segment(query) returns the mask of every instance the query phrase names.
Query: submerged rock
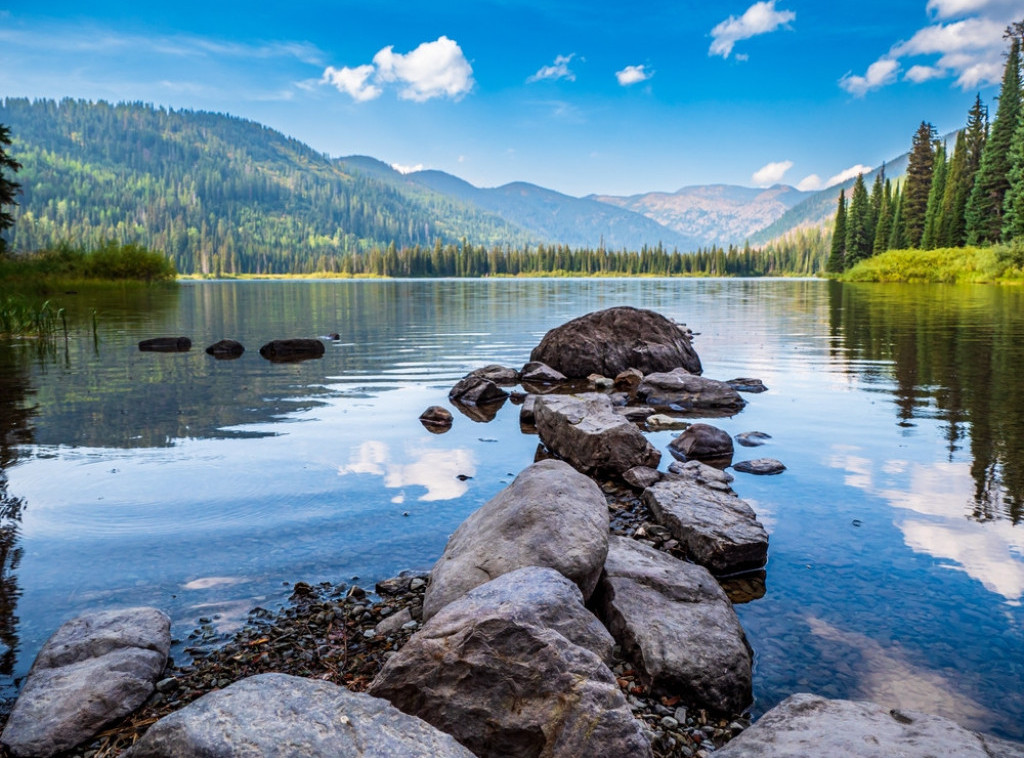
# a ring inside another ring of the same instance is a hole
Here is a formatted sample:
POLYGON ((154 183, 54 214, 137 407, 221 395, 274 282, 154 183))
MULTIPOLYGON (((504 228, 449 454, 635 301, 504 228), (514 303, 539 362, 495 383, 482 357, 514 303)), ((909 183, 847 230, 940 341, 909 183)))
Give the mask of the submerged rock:
POLYGON ((323 342, 318 339, 297 338, 273 340, 265 344, 260 348, 259 352, 262 357, 272 362, 295 362, 323 357, 325 350, 323 342))
POLYGON ((734 437, 740 445, 747 447, 756 447, 765 444, 766 440, 771 439, 771 435, 758 431, 742 432, 734 437))
POLYGON ((726 383, 693 374, 680 368, 669 372, 656 373, 646 376, 636 389, 636 397, 649 405, 679 408, 683 410, 698 409, 712 409, 739 410, 746 404, 736 390, 726 383))
POLYGON ((240 342, 229 339, 223 339, 205 348, 205 352, 214 357, 220 359, 232 359, 240 357, 245 352, 245 348, 240 342))
POLYGON ((738 462, 733 465, 734 470, 741 472, 758 475, 774 475, 779 474, 786 470, 786 466, 776 459, 768 458, 761 458, 751 460, 738 462))
POLYGON ((185 337, 160 337, 143 340, 138 343, 139 351, 156 352, 188 352, 191 348, 191 342, 189 338, 185 337))
POLYGON ((513 386, 518 384, 520 378, 519 373, 516 369, 502 366, 498 364, 493 364, 471 371, 465 378, 475 376, 488 380, 498 385, 504 385, 513 386))
POLYGON ((508 392, 498 387, 496 383, 483 377, 470 374, 459 381, 449 392, 449 400, 465 405, 485 405, 502 403, 508 398, 508 392))
POLYGON ((440 406, 435 405, 426 409, 419 417, 421 423, 427 430, 439 435, 447 431, 451 428, 453 421, 453 417, 450 411, 440 406))
POLYGON ((556 384, 566 381, 567 377, 562 373, 556 370, 542 362, 532 361, 524 365, 521 372, 521 381, 525 384, 556 384))
POLYGON ((762 380, 755 378, 735 378, 725 382, 738 391, 752 393, 759 393, 767 391, 767 387, 762 380))

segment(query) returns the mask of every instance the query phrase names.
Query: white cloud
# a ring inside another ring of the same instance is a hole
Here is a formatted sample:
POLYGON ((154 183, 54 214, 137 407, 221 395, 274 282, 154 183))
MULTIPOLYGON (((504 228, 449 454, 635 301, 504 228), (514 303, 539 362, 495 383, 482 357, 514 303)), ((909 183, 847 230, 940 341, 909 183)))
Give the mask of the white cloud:
POLYGON ((777 184, 781 181, 784 176, 793 165, 792 161, 787 160, 778 162, 770 162, 761 168, 752 175, 752 180, 755 185, 759 187, 766 187, 777 184))
POLYGON ((862 97, 870 90, 877 89, 895 81, 900 65, 897 60, 890 58, 883 58, 876 61, 869 66, 864 76, 855 75, 848 73, 841 78, 840 85, 843 89, 857 97, 862 97))
POLYGON ((946 77, 947 72, 944 68, 921 65, 914 65, 904 74, 904 79, 917 83, 922 83, 933 79, 946 77))
POLYGON ((927 11, 936 17, 942 19, 952 18, 985 10, 997 12, 1002 9, 1010 10, 1010 15, 1019 10, 1019 0, 928 0, 927 11))
POLYGON ((813 191, 821 189, 824 185, 820 177, 816 174, 810 174, 802 179, 796 186, 797 189, 801 191, 813 191))
POLYGON ((720 55, 724 58, 728 58, 736 42, 762 34, 772 32, 796 19, 795 12, 775 9, 775 0, 754 3, 738 18, 731 15, 712 29, 711 34, 713 41, 709 49, 709 55, 720 55))
POLYGON ((653 77, 654 72, 646 70, 645 65, 630 65, 615 73, 618 83, 622 86, 627 86, 648 80, 653 77))
POLYGON ((575 81, 576 77, 575 73, 569 69, 569 65, 576 53, 572 53, 566 56, 560 55, 556 56, 554 63, 551 65, 541 67, 536 73, 527 78, 526 83, 532 83, 544 80, 551 80, 566 79, 569 81, 575 81))
POLYGON ((371 64, 343 68, 327 67, 320 83, 329 83, 359 102, 373 99, 382 95, 384 83, 400 85, 399 98, 422 102, 439 97, 448 97, 458 101, 473 88, 472 68, 458 44, 444 35, 435 41, 423 43, 407 54, 395 53, 392 46, 387 46, 376 53, 371 64))
POLYGON ((873 167, 861 164, 857 164, 840 172, 826 180, 822 185, 827 188, 854 178, 859 174, 866 174, 872 171, 873 167))
MULTIPOLYGON (((415 499, 422 501, 434 501, 455 499, 465 494, 468 489, 465 477, 472 477, 477 472, 474 454, 469 449, 440 450, 422 449, 407 449, 404 454, 392 455, 388 444, 378 441, 367 441, 351 451, 349 465, 337 467, 339 476, 354 474, 364 474, 382 477, 385 488, 402 489, 408 487, 421 487, 426 491, 415 499)), ((401 492, 391 500, 396 503, 405 502, 405 493, 401 492)))
POLYGON ((406 165, 395 163, 391 163, 391 168, 404 175, 415 172, 422 171, 424 168, 424 164, 406 165))

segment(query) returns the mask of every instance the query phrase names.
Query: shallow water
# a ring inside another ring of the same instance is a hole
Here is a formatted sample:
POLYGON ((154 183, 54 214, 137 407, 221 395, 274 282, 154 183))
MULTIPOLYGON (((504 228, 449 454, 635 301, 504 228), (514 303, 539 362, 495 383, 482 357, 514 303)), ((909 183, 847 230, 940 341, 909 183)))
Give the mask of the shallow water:
MULTIPOLYGON (((755 711, 762 711, 794 691, 873 700, 895 707, 932 711, 1004 737, 1024 738, 1024 508, 1024 404, 1016 385, 1024 367, 1024 293, 1010 288, 840 285, 815 280, 640 280, 189 282, 174 290, 129 290, 68 296, 72 334, 49 349, 29 341, 0 342, 0 462, 9 481, 0 485, 5 529, 1 530, 0 669, 9 694, 58 623, 86 609, 145 603, 168 610, 180 641, 206 616, 228 632, 255 605, 278 606, 296 581, 343 581, 368 586, 405 568, 428 569, 457 525, 533 460, 538 439, 520 433, 517 407, 507 404, 489 424, 458 415, 448 434, 430 435, 416 419, 429 404, 447 405, 447 390, 466 371, 492 362, 519 367, 545 331, 577 315, 619 303, 649 307, 690 326, 708 377, 758 376, 771 388, 734 417, 711 421, 733 434, 759 429, 773 436, 763 448, 737 448, 737 458, 776 457, 789 467, 780 477, 736 475, 735 490, 751 502, 772 534, 765 595, 737 608, 755 653, 755 711), (272 338, 334 333, 343 335, 320 360, 276 365, 259 358, 258 346, 272 338), (145 337, 182 334, 193 340, 191 353, 140 353, 135 345, 145 337), (248 349, 237 361, 215 361, 201 349, 224 336, 239 339, 248 349)), ((651 440, 664 452, 673 433, 659 432, 651 440)))

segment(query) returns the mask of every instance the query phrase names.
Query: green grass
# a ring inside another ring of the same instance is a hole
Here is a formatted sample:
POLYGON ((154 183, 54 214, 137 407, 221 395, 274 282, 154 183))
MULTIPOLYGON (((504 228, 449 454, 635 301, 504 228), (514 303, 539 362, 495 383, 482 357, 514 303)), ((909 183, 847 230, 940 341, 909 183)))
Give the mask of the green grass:
POLYGON ((860 262, 838 277, 841 281, 854 282, 958 283, 1024 283, 1024 244, 1017 242, 1010 245, 987 247, 944 248, 932 250, 891 250, 860 262))
POLYGON ((63 309, 54 307, 49 300, 41 300, 19 295, 0 295, 0 337, 25 336, 44 337, 54 337, 62 327, 66 330, 66 322, 63 309))
POLYGON ((175 281, 176 273, 173 263, 162 254, 135 243, 121 244, 109 241, 93 251, 63 243, 52 249, 0 259, 0 279, 11 289, 19 291, 40 291, 79 282, 146 282, 175 281))

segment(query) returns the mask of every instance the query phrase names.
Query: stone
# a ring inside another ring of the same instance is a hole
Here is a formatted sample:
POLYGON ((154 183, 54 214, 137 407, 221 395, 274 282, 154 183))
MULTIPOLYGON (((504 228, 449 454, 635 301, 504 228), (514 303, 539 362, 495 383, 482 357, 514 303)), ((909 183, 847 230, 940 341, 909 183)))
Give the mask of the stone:
MULTIPOLYGON (((531 568, 507 574, 464 595, 429 620, 386 664, 367 690, 374 696, 387 698, 399 709, 421 718, 454 737, 481 758, 528 756, 551 758, 652 756, 651 747, 607 665, 592 651, 575 643, 548 623, 573 634, 563 620, 567 616, 589 616, 578 593, 567 597, 565 583, 551 596, 529 590, 531 568), (540 599, 542 619, 531 606, 540 599), (520 600, 515 596, 525 590, 529 596, 520 600), (496 589, 489 586, 499 583, 505 587, 496 589)), ((591 616, 595 632, 601 624, 591 616)))
POLYGON ((419 580, 421 583, 428 574, 421 574, 408 570, 401 572, 398 576, 393 577, 377 582, 375 586, 375 592, 380 595, 396 595, 404 593, 410 590, 414 581, 419 580))
POLYGON ((449 400, 464 405, 485 405, 502 403, 508 398, 508 393, 491 380, 470 374, 459 381, 449 392, 449 400))
POLYGON ((959 758, 1024 758, 1024 746, 966 730, 949 719, 911 711, 901 711, 863 701, 831 700, 809 693, 798 693, 788 697, 714 754, 719 758, 792 758, 796 756, 842 756, 846 758, 934 758, 938 756, 955 756, 959 758))
POLYGON ((165 666, 170 646, 170 618, 156 608, 138 607, 112 611, 101 611, 82 615, 63 624, 42 647, 29 672, 0 739, 13 755, 23 758, 50 756, 69 749, 93 737, 111 722, 133 712, 152 694, 165 666))
POLYGON ((443 426, 450 427, 453 422, 453 417, 450 411, 440 406, 435 405, 427 408, 419 417, 420 422, 425 426, 443 426))
POLYGON ((755 393, 761 393, 767 391, 767 387, 762 380, 755 378, 735 378, 725 382, 736 390, 742 392, 755 393))
POLYGON ((404 625, 414 620, 408 606, 380 621, 374 628, 374 634, 380 636, 387 636, 396 633, 402 629, 404 625))
POLYGON ((186 352, 190 350, 191 346, 191 342, 189 338, 183 337, 160 337, 143 340, 138 343, 138 347, 140 351, 154 352, 186 352))
POLYGON ((687 459, 718 459, 731 457, 734 451, 732 439, 725 431, 711 425, 700 423, 696 423, 691 425, 678 436, 669 443, 670 451, 687 459))
POLYGON ((530 361, 542 361, 570 378, 583 378, 593 373, 614 377, 631 368, 638 369, 643 375, 682 367, 696 375, 702 372, 700 361, 692 346, 690 332, 654 311, 621 306, 584 315, 549 331, 531 353, 530 361))
POLYGON ((205 348, 205 352, 210 355, 218 359, 232 359, 240 357, 245 351, 244 347, 239 341, 228 339, 223 339, 205 348))
POLYGON ((623 473, 623 478, 626 483, 635 488, 641 490, 651 486, 661 480, 662 474, 656 469, 643 466, 638 466, 628 470, 623 473))
POLYGON ((531 384, 554 384, 566 381, 567 377, 564 374, 541 362, 535 361, 531 361, 524 365, 521 372, 521 382, 531 384))
POLYGON ((731 491, 730 485, 736 477, 726 471, 706 464, 700 461, 693 460, 684 462, 674 461, 668 467, 669 472, 695 481, 705 485, 712 486, 716 489, 731 491))
POLYGON ((768 458, 760 458, 751 460, 738 462, 733 464, 733 468, 737 471, 745 473, 760 475, 774 475, 779 474, 786 470, 786 466, 776 459, 768 458))
POLYGON ((528 394, 524 400, 520 408, 520 425, 533 428, 535 424, 535 406, 537 395, 532 394, 528 394))
POLYGON ((765 444, 766 440, 771 439, 771 435, 758 431, 742 432, 734 437, 740 445, 747 447, 756 447, 765 444))
POLYGON ((681 695, 686 705, 731 715, 743 711, 752 702, 752 656, 742 628, 730 601, 713 576, 704 567, 682 561, 630 538, 611 536, 609 543, 609 552, 594 603, 602 619, 625 653, 634 663, 641 679, 656 694, 681 695))
POLYGON ((520 378, 519 373, 516 369, 502 366, 498 364, 492 364, 474 370, 467 374, 467 378, 471 376, 479 377, 490 381, 498 385, 504 385, 513 386, 519 383, 520 378))
POLYGON ((634 424, 613 411, 611 403, 606 395, 597 393, 585 393, 577 395, 542 396, 537 399, 535 407, 535 422, 541 441, 555 454, 570 463, 583 473, 599 476, 621 476, 623 472, 638 465, 657 469, 661 456, 634 424))
POLYGON ((689 427, 692 422, 677 418, 666 414, 653 413, 646 418, 646 423, 650 428, 660 430, 685 429, 689 427))
POLYGON ((681 410, 702 409, 712 409, 739 410, 746 404, 738 392, 727 383, 695 375, 679 368, 669 372, 655 373, 645 376, 636 389, 636 395, 639 400, 650 405, 676 408, 681 410))
POLYGON ((609 397, 613 404, 613 410, 617 413, 633 423, 641 423, 657 412, 654 409, 646 406, 616 406, 614 403, 614 398, 609 397))
POLYGON ((594 482, 562 461, 546 460, 531 465, 522 471, 511 484, 467 518, 450 538, 441 557, 434 566, 424 599, 423 617, 426 621, 449 603, 476 587, 511 571, 528 566, 551 567, 579 585, 585 599, 589 599, 597 583, 607 553, 608 511, 604 495, 594 482))
POLYGON ((265 344, 260 348, 259 352, 262 357, 272 362, 296 362, 309 359, 314 359, 322 357, 325 351, 323 342, 318 339, 297 338, 273 340, 265 344))
POLYGON ((614 380, 599 374, 592 374, 587 377, 588 382, 594 387, 599 390, 611 389, 614 385, 614 380))
POLYGON ((453 739, 420 719, 404 714, 386 701, 327 682, 282 674, 272 673, 246 678, 206 695, 155 723, 126 755, 135 758, 286 758, 293 755, 311 758, 399 756, 414 758, 473 758, 472 753, 453 739))
POLYGON ((631 393, 643 379, 645 374, 636 368, 629 368, 615 375, 613 387, 618 390, 625 390, 631 393))
POLYGON ((659 524, 669 528, 691 560, 706 567, 716 575, 736 573, 761 567, 767 562, 768 535, 751 507, 731 491, 713 488, 687 477, 666 478, 644 491, 643 498, 659 524))

